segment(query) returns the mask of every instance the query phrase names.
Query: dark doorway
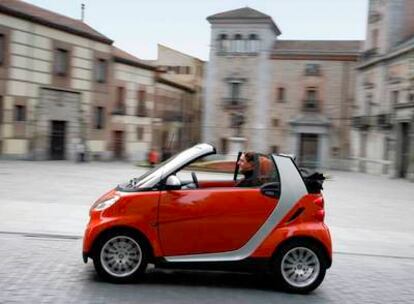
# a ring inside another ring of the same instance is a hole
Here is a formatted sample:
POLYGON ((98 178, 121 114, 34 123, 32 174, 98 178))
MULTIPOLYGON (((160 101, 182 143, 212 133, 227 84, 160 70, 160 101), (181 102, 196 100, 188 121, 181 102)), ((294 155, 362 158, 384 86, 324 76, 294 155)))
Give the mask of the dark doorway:
POLYGON ((119 159, 123 159, 124 143, 124 132, 122 131, 114 131, 113 134, 113 139, 114 155, 114 159, 121 160, 119 159))
POLYGON ((316 134, 301 134, 300 147, 300 158, 299 158, 301 166, 309 168, 316 168, 318 165, 318 135, 316 134))
POLYGON ((50 159, 53 160, 64 160, 65 158, 65 142, 66 126, 66 122, 64 121, 51 121, 50 144, 50 159))
POLYGON ((409 123, 402 123, 401 126, 401 163, 399 173, 399 177, 404 178, 406 177, 409 163, 409 127, 410 127, 409 123))

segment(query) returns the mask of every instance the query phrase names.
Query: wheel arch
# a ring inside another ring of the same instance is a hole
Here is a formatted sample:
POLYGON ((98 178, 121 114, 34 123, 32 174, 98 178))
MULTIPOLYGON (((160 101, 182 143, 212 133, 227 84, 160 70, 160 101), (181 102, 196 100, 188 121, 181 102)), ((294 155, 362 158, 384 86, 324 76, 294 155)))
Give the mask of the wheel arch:
POLYGON ((127 232, 132 234, 142 241, 145 247, 144 249, 145 249, 148 254, 148 261, 152 262, 153 261, 155 256, 154 254, 154 250, 150 242, 143 232, 137 229, 132 227, 119 225, 121 226, 113 226, 106 229, 100 232, 93 242, 91 248, 89 255, 89 256, 93 256, 96 249, 97 244, 105 237, 113 233, 127 232))
POLYGON ((280 249, 287 245, 294 243, 310 243, 319 247, 322 251, 324 255, 324 258, 326 262, 326 268, 330 268, 332 264, 332 259, 326 247, 323 243, 323 242, 316 238, 309 236, 293 236, 278 244, 274 250, 272 256, 272 261, 280 250, 280 249))

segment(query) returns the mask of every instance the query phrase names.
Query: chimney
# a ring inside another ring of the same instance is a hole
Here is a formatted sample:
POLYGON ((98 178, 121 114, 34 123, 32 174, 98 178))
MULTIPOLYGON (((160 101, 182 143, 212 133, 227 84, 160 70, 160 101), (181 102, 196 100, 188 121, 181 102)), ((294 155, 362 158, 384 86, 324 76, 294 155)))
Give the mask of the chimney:
POLYGON ((85 5, 83 2, 81 5, 81 21, 84 22, 85 14, 85 5))

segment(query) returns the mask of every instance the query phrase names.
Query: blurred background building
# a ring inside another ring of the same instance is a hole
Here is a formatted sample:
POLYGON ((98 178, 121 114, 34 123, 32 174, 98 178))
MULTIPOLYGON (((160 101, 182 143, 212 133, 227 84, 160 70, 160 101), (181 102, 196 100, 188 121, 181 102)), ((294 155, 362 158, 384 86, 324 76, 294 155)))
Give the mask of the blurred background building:
POLYGON ((168 148, 173 152, 200 140, 198 121, 200 110, 201 82, 203 62, 194 58, 160 46, 160 56, 156 62, 147 62, 113 46, 112 40, 94 30, 81 20, 72 19, 21 1, 9 0, 0 2, 0 154, 2 158, 23 159, 76 159, 78 152, 83 151, 92 159, 120 159, 137 160, 144 159, 151 148, 168 148), (156 66, 168 66, 167 71, 156 66), (177 57, 185 58, 178 62, 177 57))
POLYGON ((369 11, 367 23, 367 36, 363 48, 361 59, 357 67, 357 81, 352 133, 352 156, 356 158, 355 169, 363 172, 388 175, 394 177, 407 177, 414 181, 414 0, 400 0, 390 1, 370 0, 369 5, 369 11))
POLYGON ((213 15, 207 18, 211 25, 210 56, 206 72, 203 130, 203 140, 217 145, 222 153, 227 153, 234 136, 245 138, 245 149, 266 152, 295 153, 300 164, 309 167, 334 167, 344 168, 350 164, 338 161, 349 158, 350 148, 350 120, 355 88, 355 68, 359 55, 360 41, 295 41, 279 40, 280 30, 270 16, 250 8, 246 7, 213 15), (242 117, 243 123, 235 135, 234 117, 242 117))

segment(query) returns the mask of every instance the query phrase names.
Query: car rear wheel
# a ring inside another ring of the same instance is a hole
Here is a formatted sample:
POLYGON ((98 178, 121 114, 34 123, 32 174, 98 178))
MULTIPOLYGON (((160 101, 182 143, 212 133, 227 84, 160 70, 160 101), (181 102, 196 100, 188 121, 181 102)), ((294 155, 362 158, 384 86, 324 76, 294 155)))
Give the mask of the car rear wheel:
POLYGON ((323 281, 326 271, 326 262, 324 258, 324 254, 320 247, 310 242, 292 242, 282 247, 277 253, 273 261, 273 272, 279 286, 288 291, 298 293, 309 293, 318 287, 323 281))
POLYGON ((105 236, 99 240, 95 250, 93 259, 95 268, 98 274, 104 279, 113 282, 121 283, 131 281, 138 278, 143 275, 147 265, 147 256, 144 243, 132 233, 128 232, 116 232, 105 236))

